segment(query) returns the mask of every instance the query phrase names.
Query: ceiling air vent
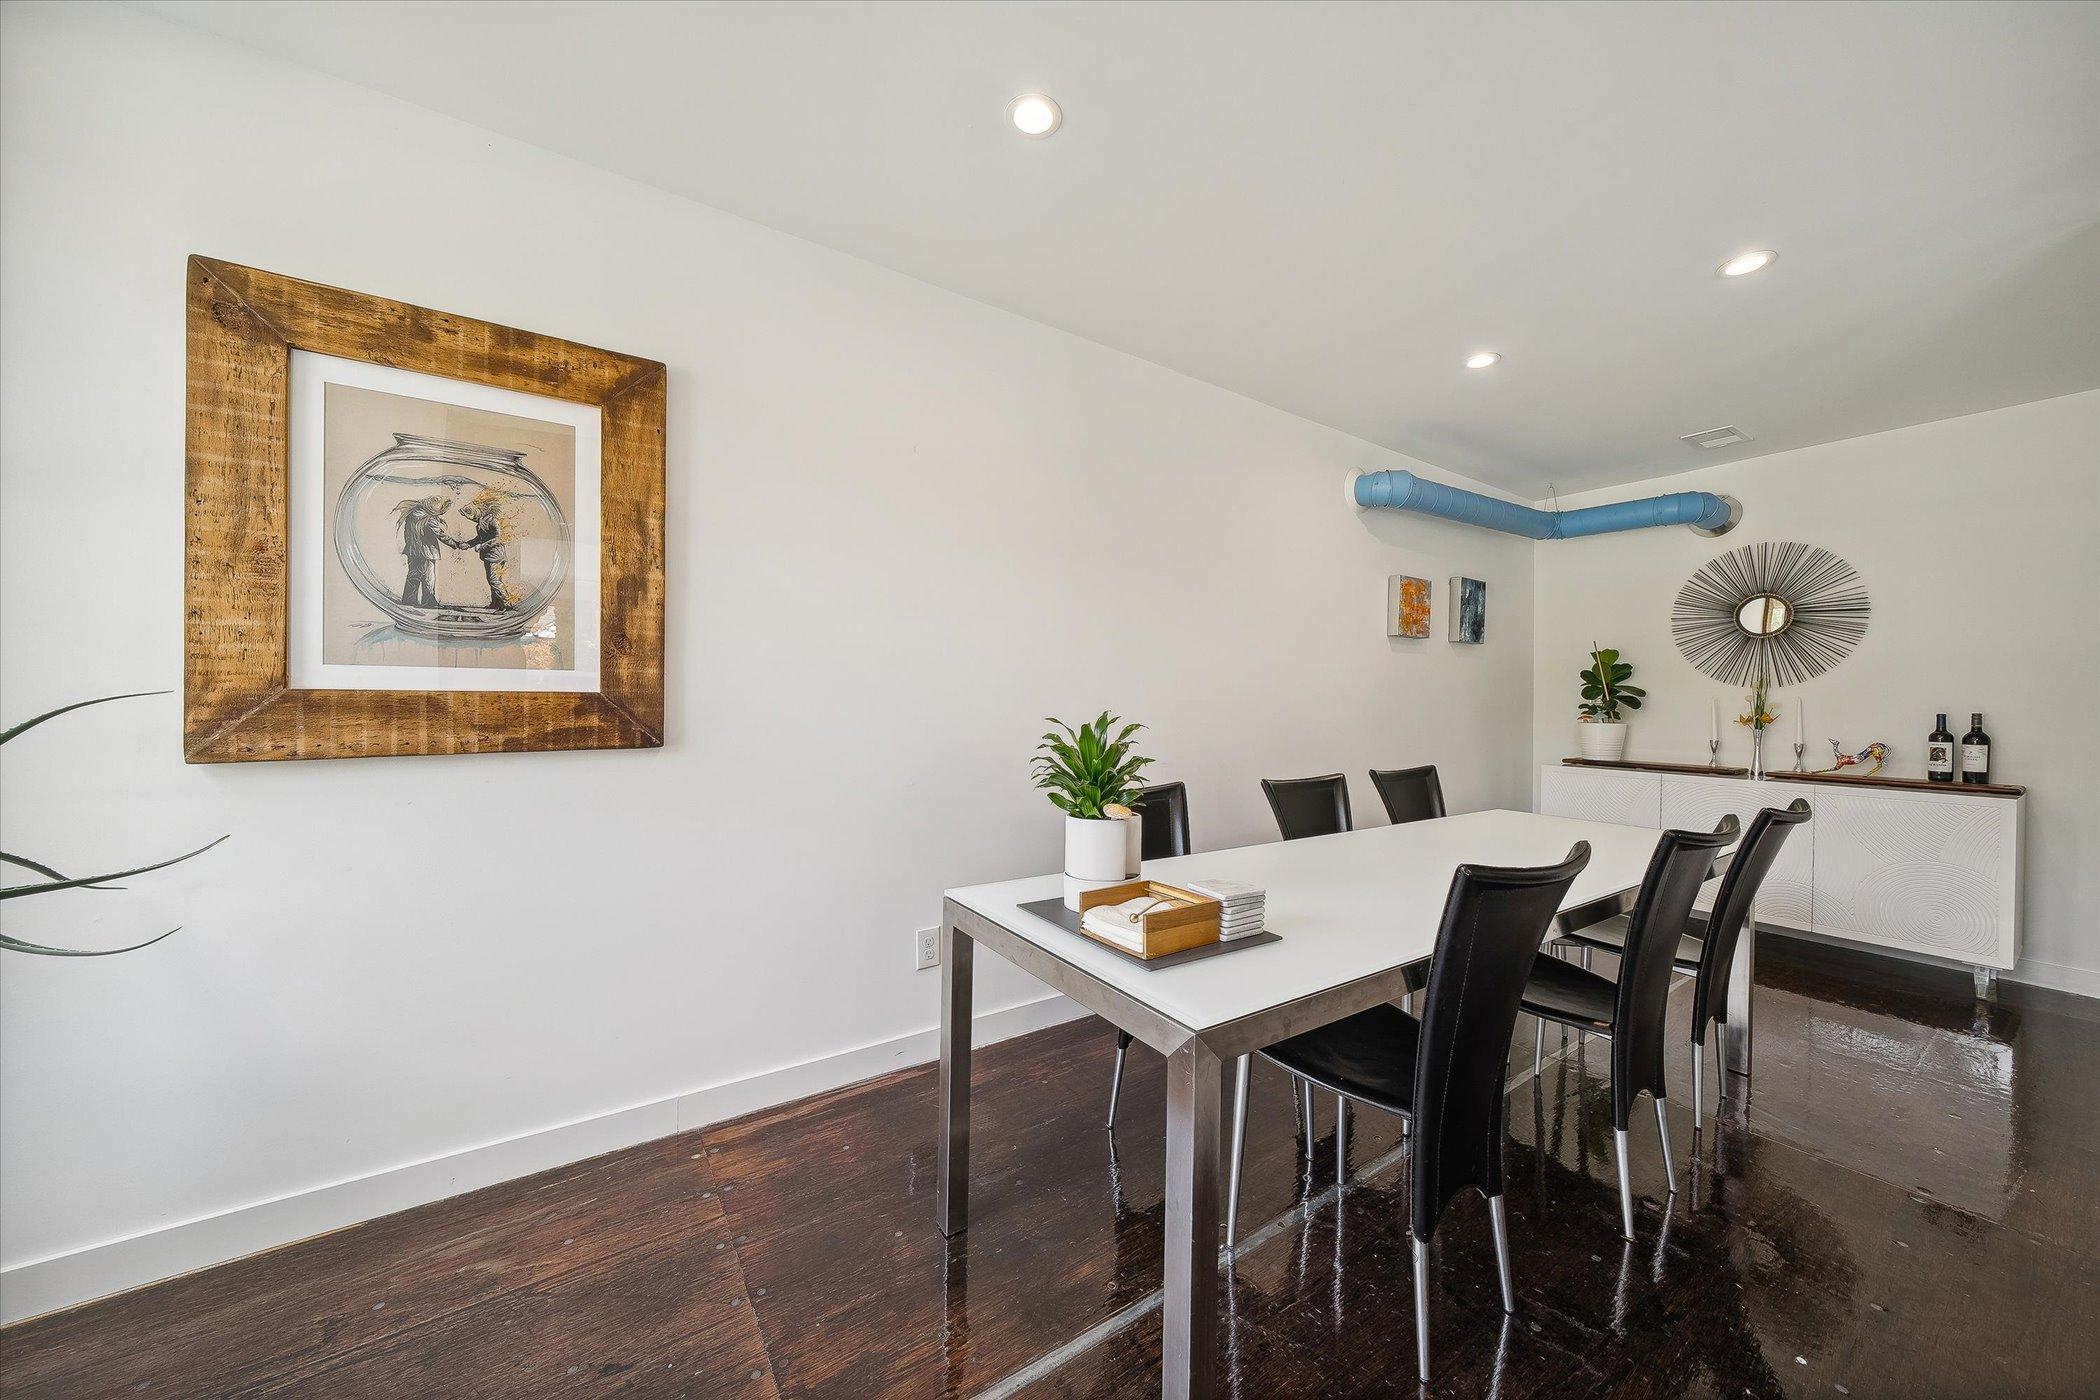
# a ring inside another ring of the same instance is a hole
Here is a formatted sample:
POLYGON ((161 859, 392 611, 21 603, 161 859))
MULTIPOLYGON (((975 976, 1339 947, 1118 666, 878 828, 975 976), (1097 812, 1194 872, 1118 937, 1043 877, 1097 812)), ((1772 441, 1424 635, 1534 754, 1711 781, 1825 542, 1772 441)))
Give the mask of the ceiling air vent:
POLYGON ((1703 431, 1684 435, 1680 439, 1691 445, 1704 449, 1715 449, 1750 441, 1750 435, 1733 426, 1723 426, 1703 431))

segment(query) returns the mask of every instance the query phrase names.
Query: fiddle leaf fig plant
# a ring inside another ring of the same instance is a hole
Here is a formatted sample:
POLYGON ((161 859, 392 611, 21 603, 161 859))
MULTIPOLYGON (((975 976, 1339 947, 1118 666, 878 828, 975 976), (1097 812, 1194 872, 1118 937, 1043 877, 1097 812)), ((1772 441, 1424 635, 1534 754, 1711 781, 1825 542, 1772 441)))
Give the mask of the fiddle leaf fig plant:
POLYGON ((1621 660, 1619 650, 1599 648, 1593 641, 1590 666, 1580 672, 1582 702, 1579 706, 1579 713, 1594 720, 1617 723, 1622 721, 1622 710, 1638 710, 1642 705, 1646 691, 1628 683, 1634 669, 1630 663, 1621 660))
POLYGON ((1134 737, 1144 726, 1104 712, 1098 718, 1075 728, 1062 720, 1047 719, 1055 728, 1045 732, 1031 765, 1035 786, 1044 790, 1052 803, 1071 817, 1102 820, 1111 806, 1127 808, 1135 801, 1139 788, 1138 773, 1153 761, 1134 752, 1134 737))
MULTIPOLYGON (((228 839, 224 836, 183 855, 141 866, 85 877, 73 878, 38 860, 0 851, 0 864, 11 865, 45 878, 40 881, 0 886, 0 901, 33 895, 75 889, 106 891, 124 888, 108 882, 155 871, 191 858, 228 839)), ((180 930, 173 928, 146 940, 119 948, 87 950, 62 948, 31 943, 0 932, 0 950, 59 957, 87 957, 106 956, 146 947, 180 930)), ((122 699, 168 693, 163 691, 101 697, 62 706, 0 731, 0 744, 4 744, 46 721, 76 709, 122 699)))

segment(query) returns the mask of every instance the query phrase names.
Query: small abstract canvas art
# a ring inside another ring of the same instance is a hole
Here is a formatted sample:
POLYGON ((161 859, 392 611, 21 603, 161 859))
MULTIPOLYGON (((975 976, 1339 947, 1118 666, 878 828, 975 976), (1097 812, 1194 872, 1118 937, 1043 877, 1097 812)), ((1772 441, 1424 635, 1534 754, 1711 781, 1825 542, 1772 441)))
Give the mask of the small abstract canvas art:
POLYGON ((1431 583, 1425 579, 1403 575, 1392 575, 1388 580, 1387 619, 1389 637, 1424 639, 1430 636, 1431 616, 1431 583))
POLYGON ((1454 576, 1450 581, 1449 640, 1458 643, 1480 644, 1485 641, 1486 587, 1484 581, 1454 576))

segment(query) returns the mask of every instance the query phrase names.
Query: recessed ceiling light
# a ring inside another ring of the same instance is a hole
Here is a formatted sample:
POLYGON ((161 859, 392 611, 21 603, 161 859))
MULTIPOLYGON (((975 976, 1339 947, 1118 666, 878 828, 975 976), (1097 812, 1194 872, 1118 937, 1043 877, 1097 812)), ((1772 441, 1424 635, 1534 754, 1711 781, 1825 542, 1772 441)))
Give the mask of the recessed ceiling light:
POLYGON ((1498 364, 1502 357, 1499 353, 1483 351, 1469 356, 1464 363, 1467 368, 1476 370, 1488 368, 1498 364))
POLYGON ((1763 269, 1776 260, 1777 253, 1769 250, 1753 250, 1737 255, 1720 266, 1719 273, 1725 277, 1740 277, 1763 269))
POLYGON ((1015 127, 1024 134, 1035 137, 1046 136, 1055 132, 1061 123, 1061 110, 1056 102, 1046 95, 1031 93, 1016 98, 1010 105, 1010 117, 1015 127))
POLYGON ((1680 440, 1694 446, 1706 449, 1715 449, 1751 441, 1750 435, 1733 425, 1728 425, 1681 436, 1680 440))

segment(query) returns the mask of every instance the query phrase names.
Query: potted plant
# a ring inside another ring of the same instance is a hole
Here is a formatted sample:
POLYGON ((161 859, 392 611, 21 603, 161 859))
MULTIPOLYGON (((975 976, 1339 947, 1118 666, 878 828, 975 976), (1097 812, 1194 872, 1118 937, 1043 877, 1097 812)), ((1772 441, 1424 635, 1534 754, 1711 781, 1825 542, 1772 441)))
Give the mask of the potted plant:
POLYGON ((1096 720, 1074 727, 1053 717, 1047 721, 1056 727, 1044 733, 1032 766, 1035 783, 1066 816, 1064 874, 1074 881, 1116 882, 1135 874, 1141 843, 1137 817, 1130 807, 1139 793, 1138 773, 1153 760, 1135 753, 1134 736, 1143 726, 1103 712, 1096 720))
POLYGON ((1622 711, 1641 708, 1646 691, 1628 683, 1634 669, 1632 665, 1621 660, 1618 650, 1598 648, 1593 641, 1590 666, 1580 672, 1582 702, 1579 706, 1578 740, 1581 758, 1614 761, 1624 758, 1626 729, 1622 711))
MULTIPOLYGON (((201 854, 229 838, 222 837, 183 855, 132 868, 84 877, 70 877, 53 867, 28 857, 0 852, 0 864, 16 866, 43 879, 0 886, 0 900, 71 890, 109 891, 124 888, 108 883, 160 870, 201 854)), ((151 945, 179 930, 171 929, 139 942, 116 948, 87 950, 43 945, 0 933, 0 950, 53 957, 96 957, 131 952, 151 945)), ((168 692, 146 692, 102 697, 62 706, 5 729, 0 735, 0 746, 49 720, 72 711, 116 700, 163 694, 168 692)))

